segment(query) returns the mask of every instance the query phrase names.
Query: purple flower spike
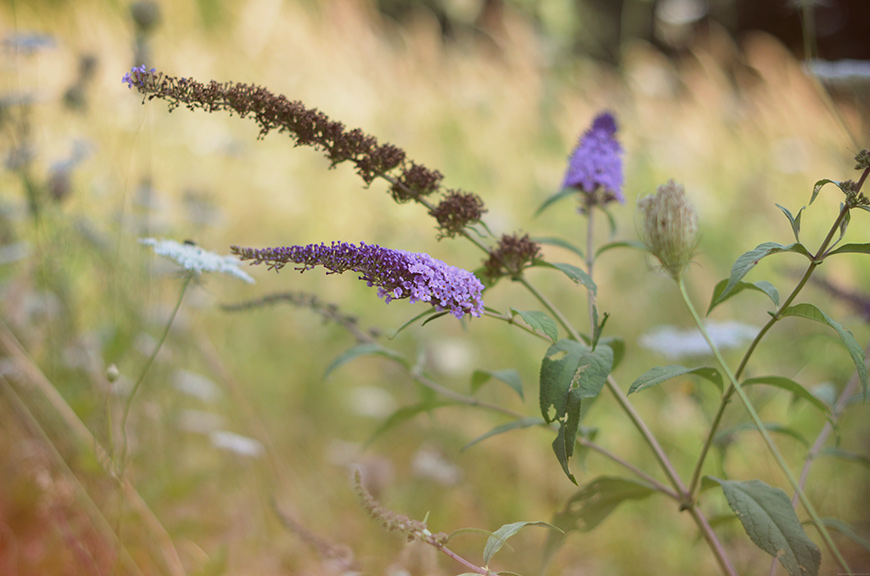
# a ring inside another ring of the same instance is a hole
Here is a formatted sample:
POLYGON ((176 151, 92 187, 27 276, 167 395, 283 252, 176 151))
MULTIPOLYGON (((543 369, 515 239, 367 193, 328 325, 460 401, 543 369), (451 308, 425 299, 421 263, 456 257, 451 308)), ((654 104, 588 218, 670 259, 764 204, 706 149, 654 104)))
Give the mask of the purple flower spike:
POLYGON ((329 246, 322 244, 259 249, 232 247, 232 252, 239 255, 242 260, 252 260, 252 264, 268 264, 270 269, 278 270, 288 263, 301 264, 296 269, 303 271, 322 265, 333 273, 341 273, 350 270, 360 273, 359 279, 367 281, 368 286, 378 286, 378 296, 384 298, 387 303, 394 299, 408 298, 412 303, 419 301, 428 302, 440 311, 447 310, 460 319, 466 314, 481 316, 484 308, 481 293, 484 286, 471 272, 448 265, 426 254, 389 249, 374 245, 333 242, 329 246))
POLYGON ((605 112, 598 115, 593 122, 591 128, 582 135, 570 159, 562 187, 567 188, 572 187, 588 194, 593 194, 600 188, 604 194, 603 201, 617 200, 621 203, 626 202, 622 193, 623 180, 622 159, 623 149, 615 137, 617 130, 616 120, 611 113, 605 112))

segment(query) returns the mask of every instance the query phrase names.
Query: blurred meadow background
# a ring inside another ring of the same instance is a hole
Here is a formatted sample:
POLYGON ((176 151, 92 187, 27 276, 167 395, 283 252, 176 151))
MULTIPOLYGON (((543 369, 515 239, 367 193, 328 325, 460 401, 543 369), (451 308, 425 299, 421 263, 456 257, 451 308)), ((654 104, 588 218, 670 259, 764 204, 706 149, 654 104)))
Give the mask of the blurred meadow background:
MULTIPOLYGON (((789 243, 793 232, 775 202, 795 212, 808 202, 815 180, 853 178, 853 155, 868 143, 868 79, 823 84, 806 73, 797 48, 765 31, 736 29, 738 2, 597 3, 562 0, 375 2, 357 0, 4 1, 0 7, 0 144, 4 160, 0 182, 0 574, 391 574, 457 574, 462 568, 434 551, 382 530, 357 503, 347 470, 361 465, 371 490, 385 505, 442 531, 552 518, 574 492, 551 452, 551 435, 536 429, 510 432, 461 451, 463 445, 506 420, 456 406, 422 414, 369 440, 395 410, 419 402, 421 389, 384 358, 361 358, 322 377, 333 359, 355 343, 351 334, 308 309, 281 304, 246 312, 226 312, 222 306, 285 291, 308 291, 382 332, 383 343, 421 361, 442 385, 468 394, 473 370, 518 369, 526 401, 493 382, 479 390, 480 397, 535 416, 542 343, 503 324, 477 319, 464 326, 448 318, 389 337, 423 306, 384 302, 353 277, 248 268, 257 284, 210 274, 186 293, 168 337, 131 408, 125 484, 107 475, 107 453, 117 454, 125 400, 165 327, 181 290, 178 268, 138 243, 141 236, 187 240, 224 255, 232 245, 261 247, 343 240, 423 252, 473 271, 483 256, 461 240, 437 240, 434 222, 419 205, 394 203, 382 181, 365 188, 350 166, 328 169, 328 160, 276 133, 258 141, 254 122, 146 101, 120 81, 132 65, 144 64, 178 77, 259 84, 405 149, 409 157, 445 174, 444 186, 477 192, 489 208, 485 219, 494 232, 566 237, 579 244, 586 230, 569 199, 533 217, 542 202, 559 189, 575 140, 601 109, 615 112, 625 153, 627 205, 612 208, 616 239, 636 239, 634 202, 671 177, 683 183, 700 214, 701 242, 688 284, 702 309, 736 257, 766 240, 789 243)), ((548 575, 717 574, 717 566, 691 525, 669 502, 654 498, 624 504, 595 531, 570 536, 547 570, 548 575)), ((649 367, 674 360, 639 344, 658 325, 690 326, 674 286, 635 250, 613 250, 596 265, 600 309, 612 312, 605 334, 624 337, 628 354, 615 375, 624 388, 649 367)), ((758 351, 756 374, 778 372, 812 386, 843 387, 853 368, 833 333, 797 322, 776 330, 758 351)), ((634 402, 682 471, 689 473, 716 398, 689 379, 641 395, 634 402)), ((822 510, 855 526, 868 536, 868 468, 831 459, 814 469, 807 491, 822 510)), ((867 343, 870 267, 850 257, 828 262, 819 274, 841 292, 813 284, 807 294, 867 343)), ((603 395, 587 418, 602 445, 649 469, 653 462, 611 397, 603 395)), ((729 473, 783 482, 755 434, 744 434, 726 455, 729 473)), ((783 421, 813 439, 825 419, 781 395, 762 391, 755 397, 765 419, 783 421)), ((547 531, 530 528, 497 556, 497 569, 539 574, 547 531)), ((738 522, 726 519, 718 529, 741 573, 765 574, 770 560, 750 543, 738 522)), ((586 323, 586 294, 550 270, 531 271, 576 322, 586 323)), ((828 187, 803 217, 803 238, 816 247, 839 209, 840 193, 828 187)), ((757 295, 738 298, 714 311, 712 318, 760 326, 767 320, 765 302, 757 295)), ((865 455, 870 449, 867 408, 858 406, 840 422, 843 447, 865 455)), ((789 291, 803 269, 788 256, 763 263, 753 275, 789 291)), ((488 307, 534 309, 529 296, 505 280, 485 295, 488 307)), ((450 544, 460 554, 477 561, 486 536, 471 534, 450 544)), ((614 472, 612 464, 591 454, 577 480, 614 472)), ((780 437, 783 452, 796 463, 808 449, 799 439, 780 437)), ((783 2, 773 14, 801 29, 796 5, 783 2)), ((848 233, 850 242, 870 242, 861 213, 848 233)), ((844 540, 844 551, 859 566, 870 566, 866 552, 844 540)), ((572 263, 572 253, 548 245, 545 257, 572 263)), ((704 505, 711 517, 728 512, 724 497, 704 505)), ((739 405, 725 414, 731 426, 746 419, 739 405)))

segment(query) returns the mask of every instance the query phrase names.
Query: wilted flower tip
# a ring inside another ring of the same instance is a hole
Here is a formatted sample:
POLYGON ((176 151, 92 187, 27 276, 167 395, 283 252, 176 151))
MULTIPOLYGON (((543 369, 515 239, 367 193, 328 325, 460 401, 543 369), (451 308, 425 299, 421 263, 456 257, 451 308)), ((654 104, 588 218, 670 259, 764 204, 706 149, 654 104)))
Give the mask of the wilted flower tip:
POLYGON ((155 76, 157 72, 156 68, 147 69, 144 64, 137 67, 133 67, 130 72, 126 73, 122 78, 122 83, 127 83, 129 90, 135 85, 138 87, 144 86, 146 79, 150 76, 155 76))

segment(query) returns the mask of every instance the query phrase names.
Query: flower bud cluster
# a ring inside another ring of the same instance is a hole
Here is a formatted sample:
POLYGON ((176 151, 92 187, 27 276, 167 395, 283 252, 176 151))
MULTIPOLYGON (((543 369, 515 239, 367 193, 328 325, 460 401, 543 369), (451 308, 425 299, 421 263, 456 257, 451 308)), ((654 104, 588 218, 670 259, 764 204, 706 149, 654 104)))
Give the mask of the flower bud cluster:
POLYGON ((479 222, 482 216, 486 211, 482 200, 476 194, 455 190, 449 190, 439 204, 428 213, 438 221, 440 237, 453 237, 467 226, 479 222))
POLYGON ((485 275, 493 281, 506 275, 516 280, 521 275, 523 270, 533 264, 540 254, 540 245, 531 240, 528 235, 520 237, 518 233, 511 235, 503 235, 499 241, 497 247, 490 252, 490 257, 484 264, 485 275))
POLYGON ((664 270, 675 279, 679 279, 692 258, 698 239, 697 212, 685 195, 684 187, 670 179, 666 184, 658 187, 656 194, 641 199, 637 204, 641 219, 641 233, 642 239, 647 248, 660 262, 664 270))

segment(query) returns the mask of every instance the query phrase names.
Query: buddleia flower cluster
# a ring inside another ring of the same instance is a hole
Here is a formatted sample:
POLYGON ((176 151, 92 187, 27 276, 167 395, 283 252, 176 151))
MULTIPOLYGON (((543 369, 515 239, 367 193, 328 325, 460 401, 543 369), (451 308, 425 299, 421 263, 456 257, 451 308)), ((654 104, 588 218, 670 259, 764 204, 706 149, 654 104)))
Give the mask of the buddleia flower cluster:
POLYGON ((321 265, 332 273, 342 273, 350 270, 360 274, 359 278, 378 288, 378 295, 388 303, 395 299, 408 299, 412 303, 420 301, 429 303, 439 311, 448 311, 459 319, 467 315, 478 317, 483 314, 484 308, 481 294, 484 286, 471 272, 449 265, 426 254, 385 248, 361 242, 359 246, 344 242, 333 242, 329 245, 315 244, 258 249, 233 246, 231 250, 244 261, 249 261, 253 264, 266 264, 270 269, 279 270, 288 264, 297 264, 296 270, 305 271, 321 265))
POLYGON ((617 125, 614 116, 607 111, 598 115, 593 121, 592 125, 580 138, 569 160, 569 164, 561 188, 573 188, 582 193, 581 202, 585 208, 598 204, 605 204, 615 200, 621 203, 626 202, 622 193, 623 181, 622 159, 623 149, 616 139, 617 125))

